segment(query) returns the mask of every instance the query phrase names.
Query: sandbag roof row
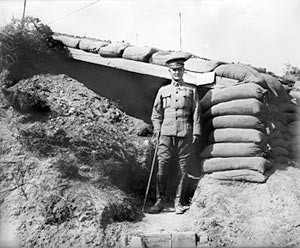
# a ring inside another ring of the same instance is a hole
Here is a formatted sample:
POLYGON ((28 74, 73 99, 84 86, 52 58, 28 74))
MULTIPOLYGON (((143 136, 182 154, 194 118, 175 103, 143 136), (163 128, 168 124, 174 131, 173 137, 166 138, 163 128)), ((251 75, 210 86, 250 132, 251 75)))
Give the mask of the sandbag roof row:
POLYGON ((53 39, 62 43, 69 50, 71 58, 83 61, 102 65, 143 74, 170 79, 170 77, 165 61, 171 57, 186 57, 185 68, 186 72, 183 79, 188 83, 194 84, 198 86, 202 85, 213 88, 217 88, 240 84, 249 82, 260 83, 264 81, 264 76, 261 74, 270 74, 279 80, 284 84, 290 83, 277 76, 270 72, 267 72, 265 68, 259 68, 244 64, 238 63, 230 63, 216 60, 212 60, 194 55, 188 52, 180 51, 164 51, 153 47, 145 46, 134 46, 126 42, 115 42, 83 37, 76 37, 64 34, 53 34, 53 39))

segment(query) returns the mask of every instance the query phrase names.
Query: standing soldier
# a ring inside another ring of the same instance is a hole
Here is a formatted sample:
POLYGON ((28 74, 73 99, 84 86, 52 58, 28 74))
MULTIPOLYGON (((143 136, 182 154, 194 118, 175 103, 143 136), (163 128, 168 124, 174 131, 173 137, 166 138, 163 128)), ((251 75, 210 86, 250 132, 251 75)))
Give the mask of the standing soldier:
POLYGON ((180 167, 181 176, 180 181, 177 187, 174 204, 176 214, 183 214, 187 208, 183 206, 182 201, 183 200, 187 184, 187 175, 189 166, 191 161, 192 150, 192 144, 197 142, 201 134, 200 119, 201 112, 197 90, 195 86, 187 84, 183 81, 184 67, 185 58, 178 57, 166 60, 172 79, 171 83, 160 88, 155 99, 151 118, 154 128, 154 136, 159 137, 158 146, 158 170, 156 178, 157 183, 156 188, 156 204, 150 208, 149 213, 158 213, 162 211, 164 207, 165 201, 166 176, 167 176, 172 156, 175 155, 180 167))

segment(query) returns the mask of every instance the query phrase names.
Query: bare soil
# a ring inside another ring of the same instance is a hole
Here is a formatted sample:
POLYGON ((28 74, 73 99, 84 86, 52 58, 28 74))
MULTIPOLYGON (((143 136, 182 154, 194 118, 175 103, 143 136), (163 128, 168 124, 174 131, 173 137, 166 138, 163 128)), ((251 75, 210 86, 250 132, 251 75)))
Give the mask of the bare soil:
POLYGON ((149 142, 150 127, 142 121, 126 115, 112 102, 95 94, 78 82, 64 75, 37 75, 30 79, 22 81, 12 87, 3 89, 1 96, 1 168, 1 241, 3 246, 9 245, 21 247, 43 246, 50 247, 83 247, 108 247, 111 238, 115 239, 114 235, 107 235, 106 228, 109 223, 126 220, 131 221, 136 220, 139 214, 135 203, 139 200, 139 191, 145 187, 142 178, 148 173, 147 162, 148 155, 151 151, 151 146, 149 142))

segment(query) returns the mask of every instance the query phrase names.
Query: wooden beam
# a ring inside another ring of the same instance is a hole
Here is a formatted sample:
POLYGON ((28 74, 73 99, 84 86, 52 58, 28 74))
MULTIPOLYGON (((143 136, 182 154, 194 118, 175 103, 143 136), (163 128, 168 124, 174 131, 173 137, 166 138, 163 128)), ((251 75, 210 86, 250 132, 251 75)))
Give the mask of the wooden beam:
POLYGON ((196 234, 191 232, 183 232, 181 233, 172 233, 172 248, 195 248, 196 246, 196 234))
POLYGON ((174 232, 172 233, 147 233, 143 235, 140 237, 132 236, 128 247, 127 245, 126 248, 181 248, 196 248, 197 246, 197 236, 195 233, 191 232, 174 232))

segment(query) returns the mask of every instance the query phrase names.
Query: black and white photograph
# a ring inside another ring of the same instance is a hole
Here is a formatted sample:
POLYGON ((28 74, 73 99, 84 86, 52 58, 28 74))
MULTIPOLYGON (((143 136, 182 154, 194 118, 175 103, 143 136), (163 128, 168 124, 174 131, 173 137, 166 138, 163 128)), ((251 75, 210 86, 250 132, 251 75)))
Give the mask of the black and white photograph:
POLYGON ((7 248, 95 248, 203 248, 300 247, 300 0, 0 0, 0 248, 7 248))

